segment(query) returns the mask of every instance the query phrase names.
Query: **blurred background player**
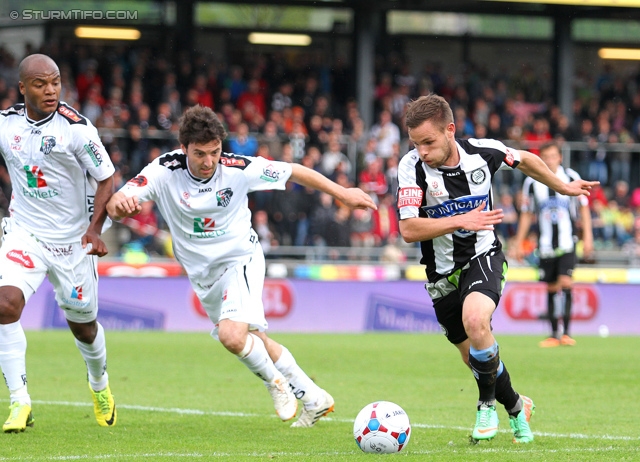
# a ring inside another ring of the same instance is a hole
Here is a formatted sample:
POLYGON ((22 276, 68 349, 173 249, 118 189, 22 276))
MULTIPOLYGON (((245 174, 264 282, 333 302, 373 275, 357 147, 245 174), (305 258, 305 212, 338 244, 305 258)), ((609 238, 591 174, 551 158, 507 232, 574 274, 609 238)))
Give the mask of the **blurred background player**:
POLYGON ((98 302, 97 257, 107 255, 107 248, 100 236, 106 217, 106 204, 113 192, 114 167, 91 122, 59 99, 61 88, 61 77, 56 63, 46 55, 35 54, 26 57, 19 66, 19 89, 26 103, 14 105, 0 114, 0 147, 10 175, 13 188, 10 218, 4 218, 2 225, 4 233, 0 256, 0 365, 10 392, 10 414, 3 426, 4 432, 18 432, 33 424, 30 396, 28 392, 25 357, 27 342, 20 320, 25 305, 47 276, 54 287, 56 301, 62 309, 87 367, 89 386, 93 396, 95 417, 101 426, 116 425, 117 414, 108 379, 106 342, 103 328, 97 320, 98 302), (90 184, 88 176, 97 182, 97 190, 90 184))
POLYGON ((285 422, 297 414, 297 397, 305 406, 293 427, 312 427, 320 418, 334 410, 334 400, 329 393, 317 386, 297 364, 289 350, 266 335, 267 326, 262 299, 265 271, 265 259, 258 236, 252 227, 247 194, 254 191, 276 189, 283 190, 288 181, 325 192, 349 206, 357 208, 375 208, 373 200, 358 188, 345 189, 318 173, 302 165, 223 153, 221 145, 227 133, 218 118, 209 107, 194 106, 186 111, 180 122, 179 135, 180 149, 165 154, 148 165, 112 197, 107 206, 108 213, 115 220, 136 215, 142 210, 140 202, 154 200, 171 231, 176 259, 184 266, 193 288, 214 325, 212 334, 252 372, 263 380, 273 399, 277 415, 285 422))
POLYGON ((403 157, 398 168, 398 206, 400 219, 399 230, 406 242, 420 242, 422 253, 421 263, 426 265, 427 283, 425 287, 432 299, 437 319, 449 341, 459 349, 463 360, 472 370, 479 390, 476 421, 472 434, 473 440, 489 440, 497 434, 499 421, 495 405, 498 401, 507 409, 515 443, 530 443, 534 438, 528 423, 535 408, 532 399, 519 395, 512 387, 510 377, 500 357, 498 345, 492 333, 491 318, 501 297, 507 264, 494 228, 505 217, 501 209, 493 209, 492 178, 499 169, 516 169, 568 195, 586 194, 595 183, 578 180, 571 183, 563 182, 533 153, 508 148, 498 140, 455 139, 456 129, 451 108, 444 98, 430 93, 408 104, 406 119, 409 137, 415 148, 403 157))
MULTIPOLYGON (((590 256, 593 251, 593 238, 590 211, 587 196, 566 196, 555 191, 531 178, 527 178, 523 185, 523 203, 516 236, 513 244, 514 256, 521 261, 524 257, 522 244, 537 216, 539 263, 539 279, 547 284, 547 315, 551 325, 551 336, 539 343, 542 348, 555 347, 561 345, 573 346, 576 342, 569 334, 572 304, 572 274, 576 264, 575 244, 577 231, 576 220, 580 219, 585 256, 590 256), (558 320, 561 316, 563 327, 560 338, 558 320)), ((564 182, 568 183, 580 179, 578 173, 569 168, 563 168, 561 151, 556 143, 550 142, 542 145, 540 149, 540 157, 554 174, 564 182)))

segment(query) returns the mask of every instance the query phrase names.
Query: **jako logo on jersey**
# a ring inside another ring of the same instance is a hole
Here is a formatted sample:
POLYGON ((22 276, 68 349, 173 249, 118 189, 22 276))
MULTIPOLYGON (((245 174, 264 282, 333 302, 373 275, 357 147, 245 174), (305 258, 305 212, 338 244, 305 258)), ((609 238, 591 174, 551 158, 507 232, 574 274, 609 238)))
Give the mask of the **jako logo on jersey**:
POLYGON ((233 197, 233 192, 231 188, 226 188, 216 192, 217 205, 219 206, 226 207, 230 202, 232 195, 233 197))
POLYGON ((103 158, 100 152, 98 145, 92 141, 90 141, 84 145, 84 148, 90 157, 96 167, 100 166, 103 162, 103 158))
POLYGON ((471 180, 474 184, 478 185, 482 184, 485 181, 486 177, 486 173, 481 169, 477 169, 470 173, 470 176, 471 180))
POLYGON ((8 259, 12 261, 17 263, 26 268, 31 269, 36 268, 32 260, 26 251, 10 250, 6 255, 8 259))
POLYGON ((264 168, 261 176, 259 177, 263 180, 270 182, 277 182, 279 179, 279 173, 274 167, 271 163, 264 168))
POLYGON ((401 188, 398 193, 398 208, 409 206, 419 207, 422 203, 423 193, 422 189, 417 187, 410 187, 406 188, 401 188))
POLYGON ((45 155, 46 155, 50 154, 52 150, 56 145, 56 138, 53 136, 43 136, 41 140, 41 144, 40 151, 45 155))
POLYGON ((31 134, 34 135, 41 135, 41 130, 37 129, 36 129, 35 128, 31 130, 31 134))
POLYGON ((424 210, 429 218, 439 218, 452 216, 468 212, 480 206, 481 202, 485 202, 485 210, 488 210, 488 203, 489 199, 488 195, 484 195, 480 196, 465 196, 449 200, 437 205, 431 206, 425 206, 421 208, 424 210))
POLYGON ((141 175, 138 175, 130 180, 126 183, 137 187, 142 187, 146 185, 147 181, 146 177, 141 175))
POLYGON ((220 162, 222 165, 229 166, 244 166, 246 165, 244 159, 234 158, 221 157, 220 162))
POLYGON ((44 178, 44 175, 39 166, 32 166, 24 165, 23 167, 26 174, 27 178, 28 187, 33 188, 39 188, 46 187, 47 183, 44 178))
POLYGON ((201 193, 212 192, 212 188, 200 188, 198 191, 198 193, 201 193))

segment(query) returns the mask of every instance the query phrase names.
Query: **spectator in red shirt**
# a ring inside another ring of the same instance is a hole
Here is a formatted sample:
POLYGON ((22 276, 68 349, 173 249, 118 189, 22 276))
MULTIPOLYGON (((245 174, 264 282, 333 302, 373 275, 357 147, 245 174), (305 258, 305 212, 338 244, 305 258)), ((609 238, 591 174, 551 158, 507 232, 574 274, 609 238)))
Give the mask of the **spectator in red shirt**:
POLYGON ((78 94, 79 103, 84 103, 85 100, 90 87, 94 84, 99 84, 101 89, 104 87, 103 80, 97 73, 98 62, 94 60, 87 61, 85 70, 78 75, 76 81, 76 86, 78 94))
POLYGON ((264 94, 260 91, 260 82, 255 78, 249 80, 247 89, 241 93, 237 101, 237 107, 243 112, 245 112, 245 105, 248 103, 252 103, 256 111, 261 115, 263 119, 266 117, 266 103, 264 94))
POLYGON ((394 196, 391 194, 385 194, 381 199, 378 205, 378 209, 373 211, 372 217, 373 227, 372 231, 375 241, 375 246, 382 246, 394 241, 399 235, 399 228, 394 196))
POLYGON ((360 174, 359 179, 359 186, 366 192, 372 195, 382 196, 386 194, 388 190, 388 187, 386 177, 383 171, 383 160, 378 157, 370 157, 367 162, 366 167, 360 174))
POLYGON ((535 154, 539 155, 539 147, 546 142, 552 140, 552 136, 549 130, 549 122, 543 117, 536 117, 534 120, 532 130, 527 131, 524 138, 527 144, 526 145, 527 150, 535 154))
POLYGON ((214 101, 213 96, 211 92, 207 86, 207 78, 204 74, 200 74, 195 77, 194 81, 193 88, 197 93, 197 104, 214 109, 214 101))

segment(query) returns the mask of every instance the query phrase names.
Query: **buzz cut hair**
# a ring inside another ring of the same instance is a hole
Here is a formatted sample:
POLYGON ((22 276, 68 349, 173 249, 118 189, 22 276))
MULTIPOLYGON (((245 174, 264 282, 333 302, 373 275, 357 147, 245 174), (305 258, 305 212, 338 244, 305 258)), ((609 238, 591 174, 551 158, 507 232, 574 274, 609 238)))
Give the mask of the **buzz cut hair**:
POLYGON ((438 95, 431 93, 431 94, 419 97, 417 100, 412 101, 407 104, 405 119, 405 124, 408 129, 414 129, 418 127, 425 121, 430 121, 443 132, 447 125, 454 122, 453 114, 450 106, 444 98, 438 95))
POLYGON ((227 134, 223 125, 212 109, 200 105, 196 105, 186 110, 179 120, 179 130, 178 139, 180 143, 186 147, 193 143, 198 144, 204 144, 218 140, 221 142, 226 138, 227 134))

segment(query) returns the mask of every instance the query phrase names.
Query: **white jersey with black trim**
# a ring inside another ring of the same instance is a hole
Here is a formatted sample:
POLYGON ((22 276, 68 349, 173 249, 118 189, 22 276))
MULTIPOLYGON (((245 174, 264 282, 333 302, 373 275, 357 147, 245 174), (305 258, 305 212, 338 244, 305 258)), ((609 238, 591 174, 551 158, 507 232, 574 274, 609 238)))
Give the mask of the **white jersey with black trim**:
MULTIPOLYGON (((523 196, 522 211, 536 214, 538 219, 539 245, 539 250, 541 258, 547 258, 574 251, 575 235, 575 221, 578 216, 579 207, 588 205, 588 200, 586 196, 566 196, 559 193, 539 182, 527 177, 523 184, 523 196)), ((555 173, 563 182, 568 183, 580 179, 579 174, 570 168, 565 169, 560 165, 555 173)))
MULTIPOLYGON (((491 187, 494 174, 501 169, 515 169, 520 161, 519 152, 496 140, 488 139, 456 139, 460 162, 456 167, 432 168, 420 160, 417 150, 412 150, 401 159, 398 169, 398 189, 397 206, 400 220, 416 217, 437 218, 447 217, 469 212, 485 202, 485 210, 492 210, 494 206, 491 187)), ((420 243, 422 254, 421 264, 426 265, 426 271, 429 281, 434 282, 465 266, 469 261, 492 250, 500 251, 501 245, 494 231, 484 230, 478 232, 461 229, 451 233, 420 243)))
POLYGON ((100 139, 97 131, 91 122, 65 103, 60 102, 56 111, 40 121, 33 121, 27 117, 24 104, 19 104, 0 112, 0 150, 5 160, 12 184, 13 191, 10 206, 10 215, 17 224, 41 240, 52 243, 68 243, 80 241, 90 222, 94 207, 95 183, 87 175, 100 182, 113 175, 115 169, 100 139))
POLYGON ((292 172, 290 163, 273 161, 260 157, 248 157, 223 153, 212 177, 206 180, 196 178, 189 172, 186 155, 179 149, 161 156, 148 165, 134 178, 119 190, 128 197, 137 196, 140 201, 155 201, 171 232, 175 257, 181 263, 191 280, 204 288, 215 282, 225 269, 239 263, 247 263, 250 259, 258 239, 252 226, 247 194, 254 191, 278 189, 283 190, 292 172))

